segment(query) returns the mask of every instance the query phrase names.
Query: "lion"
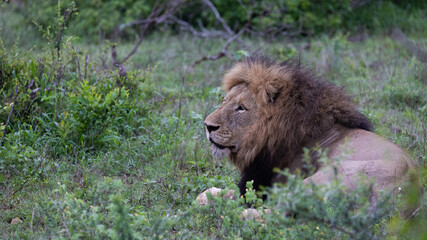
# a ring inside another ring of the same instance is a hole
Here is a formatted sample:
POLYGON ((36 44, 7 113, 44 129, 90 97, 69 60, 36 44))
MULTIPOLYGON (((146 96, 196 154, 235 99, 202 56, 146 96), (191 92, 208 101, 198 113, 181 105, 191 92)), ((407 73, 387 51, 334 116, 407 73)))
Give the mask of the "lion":
MULTIPOLYGON (((238 186, 241 195, 245 194, 247 181, 253 181, 254 189, 258 190, 261 186, 270 187, 277 182, 286 182, 285 178, 273 170, 288 168, 291 173, 299 171, 306 175, 310 172, 304 169, 303 152, 305 148, 310 149, 317 147, 326 151, 329 159, 341 158, 337 165, 338 177, 348 191, 359 187, 361 175, 372 181, 375 192, 384 191, 393 191, 412 179, 421 187, 417 176, 416 167, 411 157, 397 145, 373 133, 371 123, 357 108, 343 90, 335 85, 317 77, 310 71, 291 59, 281 63, 263 56, 250 56, 237 63, 226 73, 222 82, 222 88, 226 93, 222 103, 214 112, 207 116, 204 122, 207 136, 213 156, 217 158, 228 158, 240 171, 241 177, 238 186)), ((311 151, 312 162, 315 168, 314 174, 305 176, 304 183, 327 184, 335 173, 330 165, 317 161, 319 157, 316 151, 311 151)), ((206 199, 206 192, 220 192, 209 189, 200 195, 198 199, 206 199)), ((416 207, 409 210, 404 214, 414 214, 416 207)))

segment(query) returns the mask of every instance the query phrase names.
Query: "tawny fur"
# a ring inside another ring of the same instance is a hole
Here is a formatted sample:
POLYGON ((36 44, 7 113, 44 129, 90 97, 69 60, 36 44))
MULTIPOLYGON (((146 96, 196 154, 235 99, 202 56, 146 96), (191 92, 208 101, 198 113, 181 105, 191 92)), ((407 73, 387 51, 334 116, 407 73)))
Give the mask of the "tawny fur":
MULTIPOLYGON (((327 184, 334 175, 350 191, 357 187, 363 175, 374 182, 375 195, 380 191, 394 191, 412 186, 422 196, 422 190, 414 162, 406 152, 398 146, 371 132, 371 124, 365 116, 360 113, 342 89, 313 75, 310 71, 291 61, 279 63, 260 56, 254 56, 237 63, 225 76, 222 87, 227 93, 222 104, 213 113, 206 117, 205 124, 212 154, 219 158, 227 156, 240 169, 241 177, 238 185, 241 195, 245 194, 247 181, 253 180, 254 190, 262 186, 269 187, 275 182, 287 181, 279 174, 274 173, 273 168, 288 168, 291 173, 300 170, 305 176, 304 183, 327 184), (332 164, 319 163, 313 150, 312 161, 317 170, 311 174, 305 169, 302 159, 304 148, 311 149, 316 146, 326 150, 328 159, 340 159, 332 164)), ((419 210, 420 200, 402 210, 404 216, 411 216, 419 210)))
POLYGON ((371 125, 365 116, 359 112, 348 96, 338 87, 325 81, 319 81, 310 71, 291 61, 285 62, 280 64, 261 56, 255 56, 238 63, 225 75, 222 85, 223 90, 227 92, 233 87, 243 83, 248 85, 255 97, 258 106, 262 113, 261 119, 250 128, 238 153, 231 155, 230 159, 241 171, 250 165, 263 149, 269 152, 270 161, 278 161, 275 166, 281 168, 287 167, 301 152, 304 147, 309 147, 322 137, 335 123, 351 128, 357 128, 371 130, 371 125))

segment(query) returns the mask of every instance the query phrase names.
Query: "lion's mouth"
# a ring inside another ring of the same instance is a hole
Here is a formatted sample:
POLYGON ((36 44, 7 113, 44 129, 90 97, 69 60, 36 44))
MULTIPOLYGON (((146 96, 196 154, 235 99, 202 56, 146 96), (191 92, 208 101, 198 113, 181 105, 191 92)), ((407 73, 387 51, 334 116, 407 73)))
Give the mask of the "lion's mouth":
POLYGON ((220 150, 227 148, 232 149, 235 147, 233 146, 224 146, 219 144, 212 140, 212 138, 209 138, 209 141, 219 149, 222 149, 220 150))

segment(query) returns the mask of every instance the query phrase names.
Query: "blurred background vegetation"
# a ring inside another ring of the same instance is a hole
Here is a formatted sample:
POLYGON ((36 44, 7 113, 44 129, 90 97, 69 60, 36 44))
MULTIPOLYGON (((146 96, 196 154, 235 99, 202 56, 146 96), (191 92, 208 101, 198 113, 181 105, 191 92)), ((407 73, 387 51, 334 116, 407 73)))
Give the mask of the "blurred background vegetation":
MULTIPOLYGON (((324 33, 333 34, 339 31, 349 31, 354 32, 362 30, 381 32, 396 27, 405 30, 405 33, 417 35, 425 31, 424 14, 427 5, 426 1, 414 0, 403 1, 336 0, 327 1, 293 0, 268 0, 260 1, 248 0, 230 1, 212 0, 211 2, 233 31, 237 31, 250 20, 249 34, 265 36, 285 36, 308 37, 324 33)), ((57 1, 53 0, 40 1, 22 0, 14 0, 5 7, 9 10, 3 12, 3 20, 14 21, 6 25, 11 27, 17 26, 30 28, 36 25, 47 26, 52 25, 57 15, 58 4, 62 9, 73 1, 78 8, 78 13, 70 17, 67 24, 69 34, 80 37, 80 40, 102 42, 106 39, 134 40, 140 29, 139 24, 132 24, 125 28, 121 29, 125 25, 139 19, 145 19, 151 12, 153 7, 163 2, 168 2, 169 6, 180 4, 173 12, 173 16, 187 22, 196 28, 204 27, 210 29, 219 25, 218 21, 212 11, 201 1, 181 0, 167 1, 146 0, 142 1, 122 0, 96 0, 92 1, 68 0, 57 1), (9 18, 7 14, 15 14, 14 18, 9 18)), ((180 32, 180 25, 175 21, 165 21, 152 27, 151 32, 164 31, 180 32)), ((16 35, 12 34, 9 38, 13 40, 16 35)))
POLYGON ((308 195, 306 190, 314 187, 301 185, 301 176, 294 176, 288 185, 270 192, 268 201, 262 205, 250 190, 246 199, 252 199, 255 207, 270 206, 278 210, 265 217, 267 221, 241 221, 240 214, 246 206, 243 200, 229 201, 219 198, 210 206, 201 207, 194 203, 196 196, 209 187, 236 188, 238 173, 228 161, 212 159, 205 138, 202 120, 221 102, 223 94, 218 88, 224 72, 237 60, 256 51, 283 60, 292 57, 300 59, 324 78, 346 89, 360 108, 374 124, 376 133, 398 144, 410 153, 417 164, 423 187, 427 186, 427 1, 313 0, 240 0, 236 1, 208 0, 170 0, 166 1, 100 0, 84 1, 58 0, 13 0, 0 3, 0 217, 1 237, 5 239, 47 238, 132 239, 228 238, 233 239, 367 239, 377 238, 400 239, 427 239, 427 196, 422 197, 422 210, 412 219, 401 219, 395 207, 406 200, 385 199, 382 207, 373 211, 369 207, 369 189, 363 188, 347 196, 337 183, 333 187, 316 189, 318 194, 308 195), (287 211, 301 212, 295 217, 284 216, 287 211), (319 201, 326 196, 328 201, 319 201))

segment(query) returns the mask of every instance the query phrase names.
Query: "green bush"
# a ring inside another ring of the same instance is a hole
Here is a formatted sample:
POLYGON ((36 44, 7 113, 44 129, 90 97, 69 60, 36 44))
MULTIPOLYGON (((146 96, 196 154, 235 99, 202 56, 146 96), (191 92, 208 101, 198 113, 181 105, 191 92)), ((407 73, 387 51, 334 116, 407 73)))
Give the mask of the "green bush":
MULTIPOLYGON (((4 184, 6 180, 10 181, 11 176, 18 176, 18 178, 14 179, 20 182, 26 182, 30 178, 32 180, 44 177, 44 168, 38 168, 43 161, 43 157, 41 157, 39 152, 33 149, 32 147, 23 145, 18 142, 12 141, 8 141, 2 148, 0 152, 0 184, 4 184)), ((14 138, 24 137, 26 136, 16 136, 23 133, 19 132, 14 134, 14 138)))
MULTIPOLYGON (((63 36, 65 28, 41 28, 45 38, 50 44, 40 53, 36 56, 31 51, 22 53, 15 48, 6 49, 0 38, 0 143, 0 173, 3 179, 9 179, 13 176, 19 176, 23 179, 29 179, 44 173, 50 165, 45 161, 43 168, 39 167, 45 158, 61 158, 66 155, 75 153, 79 156, 112 150, 118 147, 122 139, 131 137, 140 131, 142 120, 146 114, 150 104, 146 99, 153 93, 149 80, 152 71, 128 70, 125 75, 119 75, 116 67, 108 68, 103 63, 88 61, 85 53, 77 51, 72 43, 73 38, 63 36)), ((69 16, 58 14, 56 26, 62 26, 67 20, 69 16)), ((73 7, 72 3, 65 11, 71 11, 73 7)))
POLYGON ((59 237, 70 237, 74 239, 83 238, 91 238, 132 239, 132 232, 129 223, 134 220, 135 216, 129 214, 129 208, 123 201, 119 195, 123 186, 122 181, 115 179, 106 178, 99 183, 94 194, 104 197, 102 201, 95 201, 87 200, 77 197, 72 193, 67 191, 66 186, 58 182, 57 188, 53 191, 56 199, 40 199, 37 205, 38 214, 42 215, 44 220, 44 224, 57 226, 56 221, 59 221, 60 226, 66 230, 53 234, 59 237))
MULTIPOLYGON (((61 2, 60 12, 55 1, 47 1, 52 3, 52 24, 38 22, 46 44, 28 51, 7 45, 0 47, 0 189, 0 226, 2 239, 57 238, 114 239, 326 239, 425 238, 427 211, 422 209, 418 215, 409 220, 401 219, 392 207, 400 204, 400 200, 385 198, 372 205, 369 184, 348 195, 336 180, 328 186, 304 185, 301 176, 283 172, 289 180, 287 184, 266 189, 267 200, 263 202, 249 184, 245 200, 236 194, 237 200, 208 196, 212 204, 200 207, 194 200, 199 193, 213 186, 237 191, 238 172, 227 162, 212 159, 205 139, 202 119, 221 102, 222 95, 218 87, 222 72, 230 63, 224 60, 202 64, 189 70, 183 78, 183 72, 196 55, 204 51, 215 52, 222 49, 224 41, 203 40, 186 36, 155 35, 140 46, 143 53, 134 55, 135 66, 144 66, 159 61, 154 69, 137 71, 127 62, 127 75, 122 77, 105 56, 113 44, 107 43, 99 57, 90 56, 83 45, 74 45, 75 38, 67 35, 82 13, 64 18, 64 9, 71 7, 61 2), (241 212, 249 207, 264 211, 268 208, 273 212, 264 215, 261 221, 241 219, 241 212), (18 216, 22 223, 10 224, 18 216), (63 30, 62 40, 58 41, 63 30)), ((304 48, 300 41, 291 42, 242 39, 249 47, 235 53, 235 60, 247 55, 247 51, 260 46, 272 47, 273 56, 285 59, 296 55, 298 50, 329 79, 347 88, 375 123, 379 133, 404 147, 420 165, 425 162, 425 125, 426 99, 423 93, 422 71, 425 66, 401 52, 382 36, 360 43, 348 42, 346 33, 310 39, 310 48, 304 48)), ((214 1, 223 15, 237 29, 247 16, 243 10, 231 11, 239 2, 230 3, 230 9, 221 1, 214 1)), ((312 18, 304 14, 316 10, 314 5, 303 6, 303 1, 295 1, 297 7, 290 22, 312 18), (307 11, 297 12, 307 7, 307 11)), ((261 27, 277 26, 283 23, 275 20, 279 14, 253 25, 261 27)), ((215 26, 213 16, 207 11, 203 11, 210 20, 203 19, 205 25, 215 26)), ((132 49, 132 44, 117 45, 117 52, 132 49)), ((427 181, 424 167, 418 167, 424 187, 427 181)), ((394 12, 403 7, 394 3, 387 3, 394 12)), ((303 28, 305 33, 330 30, 303 28)), ((101 1, 88 1, 80 4, 101 4, 101 1)), ((331 21, 329 26, 339 26, 335 19, 331 21)), ((84 25, 88 32, 93 25, 84 25)), ((407 20, 414 22, 421 21, 417 18, 407 20)), ((316 19, 322 14, 313 13, 316 19)), ((399 12, 405 18, 407 12, 399 12)), ((39 1, 33 3, 47 4, 39 1)))
POLYGON ((35 117, 41 125, 44 132, 54 139, 57 139, 58 149, 64 148, 64 153, 69 153, 79 148, 89 151, 98 151, 104 146, 112 147, 119 144, 121 135, 132 135, 132 128, 133 116, 137 110, 131 103, 129 97, 129 93, 126 89, 120 88, 114 88, 109 91, 90 85, 88 81, 84 81, 72 91, 68 93, 64 98, 64 106, 61 113, 55 119, 53 115, 45 114, 39 117, 35 117))
MULTIPOLYGON (((119 0, 86 1, 82 0, 51 0, 47 1, 41 0, 26 0, 21 2, 24 4, 16 9, 26 16, 28 23, 33 21, 42 26, 54 26, 56 13, 58 8, 63 9, 73 2, 74 2, 79 10, 78 14, 69 19, 68 29, 72 34, 91 39, 103 39, 106 37, 111 37, 115 32, 119 24, 128 22, 148 16, 155 1, 151 0, 140 1, 130 0, 123 1, 119 0)), ((133 31, 127 32, 127 34, 136 33, 133 31)))
MULTIPOLYGON (((310 36, 322 33, 334 33, 340 30, 360 31, 361 27, 370 30, 377 30, 398 27, 416 33, 415 29, 422 30, 424 25, 422 21, 415 20, 425 15, 426 4, 421 1, 411 1, 403 3, 398 1, 372 1, 363 5, 356 1, 344 0, 323 1, 311 0, 275 0, 253 1, 249 0, 237 1, 229 1, 213 0, 212 2, 228 25, 234 30, 240 30, 251 18, 251 23, 249 27, 251 31, 269 35, 310 36), (407 29, 408 24, 412 25, 411 29, 407 29)), ((55 28, 55 15, 59 16, 58 7, 62 10, 74 1, 79 13, 67 20, 69 30, 71 34, 95 41, 101 41, 106 38, 116 40, 118 36, 127 39, 137 36, 140 28, 136 25, 126 28, 122 31, 118 31, 119 25, 148 17, 156 1, 152 0, 139 1, 133 0, 122 1, 118 0, 88 1, 77 0, 47 1, 38 0, 34 1, 27 0, 13 6, 15 10, 21 13, 25 18, 26 24, 34 22, 41 26, 55 28)), ((200 23, 209 28, 220 28, 216 18, 210 9, 198 1, 187 1, 174 13, 177 17, 187 21, 198 29, 200 23)), ((165 26, 176 30, 180 27, 169 23, 167 25, 158 26, 153 29, 164 29, 165 26)))

